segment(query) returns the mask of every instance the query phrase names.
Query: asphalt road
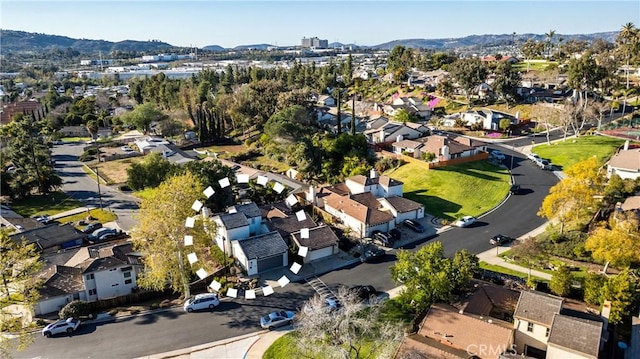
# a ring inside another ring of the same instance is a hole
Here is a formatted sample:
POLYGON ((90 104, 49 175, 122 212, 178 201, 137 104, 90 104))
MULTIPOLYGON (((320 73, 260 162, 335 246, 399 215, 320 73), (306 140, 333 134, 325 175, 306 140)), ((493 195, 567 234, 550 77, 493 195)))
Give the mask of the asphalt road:
POLYGON ((52 152, 52 159, 56 161, 56 170, 63 181, 62 190, 75 199, 79 200, 86 205, 100 207, 100 197, 102 200, 102 205, 104 209, 112 210, 118 217, 117 222, 120 228, 126 231, 130 230, 135 226, 136 222, 133 216, 138 207, 137 205, 136 198, 106 185, 100 185, 100 192, 99 194, 97 182, 87 175, 82 168, 83 164, 77 159, 81 155, 86 144, 78 142, 59 145, 54 145, 52 152))
MULTIPOLYGON (((291 283, 283 290, 276 291, 274 295, 258 300, 248 301, 237 299, 223 302, 215 311, 188 314, 179 309, 172 309, 161 313, 96 325, 84 325, 74 335, 47 339, 36 333, 34 343, 24 351, 15 354, 15 358, 129 358, 174 350, 228 338, 257 331, 259 316, 275 310, 295 308, 314 293, 309 285, 298 283, 291 283)), ((513 155, 513 177, 522 186, 523 194, 511 196, 498 208, 480 218, 476 224, 468 228, 453 228, 433 238, 412 244, 405 249, 415 250, 428 241, 442 241, 447 256, 464 247, 473 253, 479 253, 492 248, 488 240, 494 235, 500 233, 518 238, 546 222, 536 215, 542 201, 557 180, 553 172, 541 170, 519 153, 509 150, 507 146, 491 146, 500 150, 507 156, 503 163, 510 168, 513 155)), ((389 266, 395 261, 395 251, 390 251, 382 263, 370 264, 359 264, 325 274, 320 277, 329 287, 336 288, 341 285, 350 285, 370 284, 380 291, 389 290, 396 286, 389 277, 389 266)), ((63 166, 59 168, 66 181, 64 189, 76 198, 85 199, 95 197, 97 189, 95 182, 84 175, 75 155, 56 155, 56 160, 63 166), (96 187, 96 191, 86 190, 96 187)), ((118 193, 107 192, 109 208, 128 205, 129 201, 118 193)), ((55 149, 59 153, 76 151, 83 145, 65 145, 55 149)), ((543 136, 533 140, 547 141, 543 136)))

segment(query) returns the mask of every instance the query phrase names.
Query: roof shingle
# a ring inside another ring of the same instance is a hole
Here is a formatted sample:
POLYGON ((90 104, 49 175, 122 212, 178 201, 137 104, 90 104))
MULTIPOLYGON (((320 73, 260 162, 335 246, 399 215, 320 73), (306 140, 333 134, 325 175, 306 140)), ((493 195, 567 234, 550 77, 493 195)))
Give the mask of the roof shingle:
POLYGON ((555 315, 561 311, 563 302, 562 298, 553 296, 538 292, 532 291, 522 291, 513 317, 515 317, 546 326, 546 327, 550 329, 555 315))
POLYGON ((285 242, 281 236, 277 231, 274 231, 269 233, 251 237, 246 239, 237 241, 245 255, 247 259, 261 259, 270 257, 284 253, 288 251, 288 248, 285 242))

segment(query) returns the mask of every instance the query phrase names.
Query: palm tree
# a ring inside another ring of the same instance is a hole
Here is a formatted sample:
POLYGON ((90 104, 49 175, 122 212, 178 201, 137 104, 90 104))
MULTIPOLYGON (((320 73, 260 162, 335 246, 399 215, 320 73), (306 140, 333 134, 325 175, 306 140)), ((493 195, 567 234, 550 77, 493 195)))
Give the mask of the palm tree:
POLYGON ((626 88, 629 89, 629 64, 630 60, 633 50, 633 46, 634 41, 638 41, 637 37, 638 35, 638 30, 632 22, 627 22, 622 28, 619 34, 618 33, 617 41, 623 54, 626 55, 626 67, 625 71, 626 75, 626 88))
POLYGON ((548 48, 547 53, 547 57, 550 57, 551 50, 553 46, 552 41, 556 33, 556 31, 554 30, 550 30, 549 32, 544 35, 547 37, 547 46, 548 48))

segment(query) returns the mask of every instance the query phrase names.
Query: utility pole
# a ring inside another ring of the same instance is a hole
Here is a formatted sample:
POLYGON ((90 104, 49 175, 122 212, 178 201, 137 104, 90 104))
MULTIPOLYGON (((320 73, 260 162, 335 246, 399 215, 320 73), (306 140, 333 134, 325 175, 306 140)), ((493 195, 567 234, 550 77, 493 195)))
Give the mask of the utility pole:
MULTIPOLYGON (((100 206, 100 210, 104 209, 103 208, 103 205, 101 195, 100 178, 99 173, 99 169, 100 155, 98 142, 97 141, 95 142, 96 146, 96 151, 97 163, 95 168, 96 170, 96 178, 98 189, 98 193, 100 206)), ((91 137, 93 140, 93 136, 91 133, 91 137)))

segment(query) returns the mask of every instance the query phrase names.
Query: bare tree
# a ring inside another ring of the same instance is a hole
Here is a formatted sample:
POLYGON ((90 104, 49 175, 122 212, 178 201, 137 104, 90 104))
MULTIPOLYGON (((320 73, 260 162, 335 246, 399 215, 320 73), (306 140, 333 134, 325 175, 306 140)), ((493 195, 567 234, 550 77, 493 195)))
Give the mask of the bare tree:
POLYGON ((313 358, 317 357, 328 358, 391 358, 395 349, 403 337, 403 330, 399 324, 383 321, 380 316, 382 305, 375 297, 371 298, 368 304, 361 302, 354 293, 343 288, 338 291, 337 298, 342 305, 338 310, 328 306, 324 298, 316 297, 306 302, 300 313, 295 325, 299 355, 303 357, 313 358))
POLYGON ((600 131, 601 127, 604 117, 610 110, 610 104, 604 101, 593 101, 589 103, 588 111, 597 119, 597 130, 600 131))
POLYGON ((550 131, 552 126, 556 126, 560 124, 559 117, 559 111, 554 108, 552 104, 536 103, 532 109, 531 113, 531 117, 536 119, 537 123, 541 123, 545 126, 546 132, 546 136, 547 144, 551 145, 550 144, 550 131))

